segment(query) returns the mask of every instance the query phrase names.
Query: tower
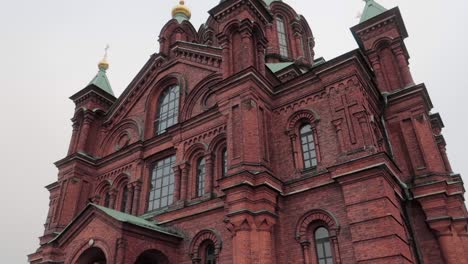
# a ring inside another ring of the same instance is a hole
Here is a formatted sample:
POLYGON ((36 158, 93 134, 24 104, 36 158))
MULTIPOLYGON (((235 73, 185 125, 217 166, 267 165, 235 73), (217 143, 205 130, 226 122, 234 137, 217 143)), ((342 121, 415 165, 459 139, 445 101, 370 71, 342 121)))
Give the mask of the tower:
POLYGON ((190 21, 191 11, 183 0, 172 11, 172 18, 163 27, 159 36, 160 50, 152 56, 125 91, 116 99, 105 74, 109 67, 105 57, 99 64, 99 72, 89 85, 71 97, 76 106, 73 118, 73 132, 68 155, 56 163, 59 173, 57 181, 47 187, 51 194, 49 213, 38 251, 28 256, 30 263, 162 263, 203 264, 226 263, 244 264, 255 263, 275 264, 290 263, 467 263, 467 214, 461 177, 453 173, 445 151, 446 144, 441 131, 444 126, 440 115, 431 113, 432 105, 425 84, 414 84, 409 67, 409 54, 404 42, 408 35, 398 7, 388 10, 373 0, 366 0, 361 22, 350 29, 358 44, 357 49, 329 60, 315 58, 313 33, 306 20, 284 1, 224 0, 210 10, 208 20, 197 31, 190 21))

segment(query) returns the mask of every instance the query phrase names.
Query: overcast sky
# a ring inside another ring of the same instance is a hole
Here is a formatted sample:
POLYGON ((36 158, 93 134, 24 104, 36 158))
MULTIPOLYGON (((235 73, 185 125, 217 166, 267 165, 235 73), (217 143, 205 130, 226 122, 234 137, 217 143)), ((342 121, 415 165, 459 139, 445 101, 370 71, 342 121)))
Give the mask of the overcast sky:
MULTIPOLYGON (((137 1, 107 0, 82 0, 78 1, 56 0, 0 0, 0 84, 1 90, 0 119, 1 123, 0 168, 2 175, 0 235, 0 258, 2 263, 26 263, 26 255, 33 252, 38 246, 38 238, 42 233, 48 206, 48 192, 42 187, 56 181, 57 170, 52 163, 62 158, 66 153, 71 133, 71 121, 75 105, 67 98, 87 85, 97 71, 97 62, 101 59, 105 45, 110 44, 109 59, 111 65, 108 75, 116 95, 120 95, 152 53, 158 52, 157 40, 160 30, 170 18, 170 10, 176 4, 176 0, 141 0, 137 1)), ((410 62, 415 82, 426 84, 435 107, 434 112, 440 112, 446 126, 444 132, 448 145, 448 151, 454 170, 462 174, 467 183, 468 167, 464 151, 468 146, 466 132, 468 86, 465 80, 468 72, 465 64, 468 60, 466 49, 468 45, 468 2, 461 0, 379 0, 387 9, 399 5, 410 36, 406 41, 411 58, 410 62)), ((358 14, 363 10, 364 2, 356 0, 284 0, 307 18, 316 39, 316 54, 328 60, 358 47, 348 29, 358 23, 358 14)), ((193 13, 191 21, 197 29, 208 17, 207 11, 217 4, 220 0, 186 0, 193 13)))

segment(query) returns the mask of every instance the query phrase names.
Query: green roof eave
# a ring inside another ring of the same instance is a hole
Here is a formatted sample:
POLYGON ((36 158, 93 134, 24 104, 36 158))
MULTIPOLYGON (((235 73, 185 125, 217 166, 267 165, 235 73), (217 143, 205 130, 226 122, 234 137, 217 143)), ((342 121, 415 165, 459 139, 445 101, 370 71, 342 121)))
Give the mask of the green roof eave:
POLYGON ((381 5, 373 0, 366 0, 366 4, 362 15, 360 20, 360 24, 361 23, 370 19, 387 11, 388 10, 381 5))
POLYGON ((120 222, 129 224, 151 230, 171 236, 179 238, 184 238, 176 233, 158 225, 155 221, 149 221, 139 217, 118 211, 108 208, 91 203, 89 203, 87 207, 76 217, 54 238, 48 242, 49 244, 56 241, 68 231, 71 227, 86 211, 94 209, 98 210, 102 212, 106 215, 120 222))
POLYGON ((91 81, 88 85, 92 84, 111 95, 114 96, 114 94, 109 81, 106 74, 105 70, 100 69, 97 74, 91 81))
POLYGON ((284 69, 294 64, 294 62, 283 62, 281 63, 268 63, 266 64, 269 69, 274 73, 275 73, 284 69))

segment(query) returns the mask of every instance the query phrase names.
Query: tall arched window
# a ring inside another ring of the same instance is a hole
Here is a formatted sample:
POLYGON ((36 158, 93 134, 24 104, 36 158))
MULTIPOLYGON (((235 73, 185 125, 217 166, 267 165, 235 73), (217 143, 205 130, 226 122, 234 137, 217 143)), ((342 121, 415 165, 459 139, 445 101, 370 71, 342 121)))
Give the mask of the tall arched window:
POLYGON ((302 126, 300 130, 301 142, 303 156, 304 166, 305 169, 312 168, 317 166, 317 157, 316 152, 313 132, 311 124, 307 124, 302 126))
POLYGON ((203 196, 205 191, 205 185, 206 167, 205 160, 203 157, 199 159, 197 163, 197 196, 203 196))
POLYGON ((175 162, 175 156, 171 156, 161 160, 157 161, 152 171, 151 186, 149 197, 149 201, 148 208, 149 211, 168 206, 173 203, 174 185, 175 180, 174 175, 173 166, 175 162))
POLYGON ((329 231, 325 228, 323 227, 319 227, 315 232, 314 236, 315 238, 315 245, 317 254, 317 258, 318 264, 333 264, 333 260, 332 249, 330 242, 329 231))
POLYGON ((128 187, 125 185, 123 188, 121 199, 121 202, 120 211, 125 212, 127 206, 128 198, 128 187))
POLYGON ((277 16, 276 19, 277 28, 278 36, 278 40, 280 55, 283 57, 288 57, 288 49, 287 38, 284 21, 282 17, 277 16))
POLYGON ((156 128, 157 134, 161 134, 165 132, 167 128, 173 125, 178 123, 179 99, 179 95, 180 89, 178 85, 174 85, 166 89, 161 96, 159 100, 158 113, 158 117, 156 121, 156 128))
POLYGON ((228 167, 227 162, 227 150, 225 147, 222 151, 222 177, 225 177, 227 174, 228 167))
POLYGON ((206 247, 205 254, 205 264, 216 264, 216 261, 215 248, 214 244, 210 244, 206 247))

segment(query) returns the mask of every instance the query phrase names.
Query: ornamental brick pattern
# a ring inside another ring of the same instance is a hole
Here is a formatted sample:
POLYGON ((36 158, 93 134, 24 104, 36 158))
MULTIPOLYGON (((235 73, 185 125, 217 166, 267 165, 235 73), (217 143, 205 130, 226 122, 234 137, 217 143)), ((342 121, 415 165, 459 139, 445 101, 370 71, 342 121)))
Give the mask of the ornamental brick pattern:
POLYGON ((453 173, 445 151, 446 144, 441 131, 444 125, 439 115, 431 113, 432 104, 424 84, 414 84, 408 64, 409 55, 403 40, 408 36, 398 8, 387 10, 351 28, 359 48, 328 61, 314 58, 314 37, 305 19, 283 1, 274 1, 268 5, 258 0, 224 0, 211 10, 207 21, 197 32, 188 19, 174 18, 164 26, 160 35, 160 51, 152 56, 119 99, 95 85, 90 85, 71 97, 76 105, 68 156, 55 163, 59 170, 57 181, 46 187, 50 192, 50 207, 39 249, 28 257, 30 263, 115 263, 284 264, 289 263, 322 264, 319 260, 327 258, 338 264, 399 263, 468 264, 468 215, 464 202, 464 190, 461 176, 453 173), (158 131, 159 113, 168 111, 172 103, 161 104, 167 88, 178 86, 175 123, 163 131, 158 131), (287 58, 280 53, 277 24, 279 16, 285 25, 287 58), (316 167, 304 166, 304 141, 315 151, 316 167), (310 124, 308 138, 301 142, 301 127, 310 124), (319 239, 316 230, 324 227, 326 231, 319 239))

